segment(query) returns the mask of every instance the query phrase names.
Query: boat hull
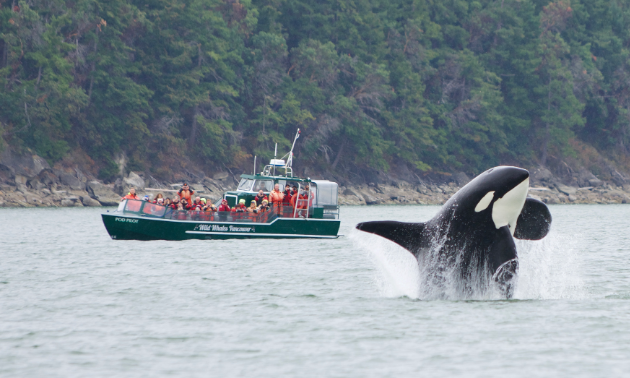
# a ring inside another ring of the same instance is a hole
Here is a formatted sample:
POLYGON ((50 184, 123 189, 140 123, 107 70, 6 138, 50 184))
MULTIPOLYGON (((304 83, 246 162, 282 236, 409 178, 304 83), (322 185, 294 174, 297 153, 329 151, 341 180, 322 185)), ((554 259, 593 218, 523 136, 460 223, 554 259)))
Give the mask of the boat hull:
POLYGON ((337 220, 302 218, 277 218, 269 223, 209 221, 187 220, 177 220, 124 215, 114 213, 112 214, 102 214, 103 223, 112 239, 119 240, 176 240, 199 239, 203 240, 222 239, 282 238, 337 238, 341 221, 337 220))

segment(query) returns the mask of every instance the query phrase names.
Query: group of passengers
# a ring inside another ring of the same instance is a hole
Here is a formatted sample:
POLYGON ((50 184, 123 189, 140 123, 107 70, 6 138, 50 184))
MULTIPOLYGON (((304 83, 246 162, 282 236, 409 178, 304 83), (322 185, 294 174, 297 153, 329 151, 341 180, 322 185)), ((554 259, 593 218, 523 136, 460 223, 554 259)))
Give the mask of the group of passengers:
MULTIPOLYGON (((302 192, 298 194, 298 189, 297 185, 286 184, 284 191, 280 191, 280 184, 275 184, 274 188, 267 197, 262 188, 250 203, 250 207, 246 207, 246 199, 240 199, 238 204, 234 208, 230 208, 226 199, 222 200, 221 205, 217 207, 206 199, 198 196, 192 199, 195 192, 187 183, 184 183, 181 188, 173 199, 164 197, 162 193, 158 193, 152 201, 147 194, 142 200, 176 210, 189 211, 220 212, 253 213, 257 214, 265 212, 274 206, 278 207, 289 206, 300 209, 305 209, 310 189, 308 183, 302 192)), ((126 199, 141 200, 136 194, 135 188, 131 188, 129 192, 126 196, 122 197, 121 201, 126 199)), ((310 205, 312 206, 313 197, 311 193, 310 205)))

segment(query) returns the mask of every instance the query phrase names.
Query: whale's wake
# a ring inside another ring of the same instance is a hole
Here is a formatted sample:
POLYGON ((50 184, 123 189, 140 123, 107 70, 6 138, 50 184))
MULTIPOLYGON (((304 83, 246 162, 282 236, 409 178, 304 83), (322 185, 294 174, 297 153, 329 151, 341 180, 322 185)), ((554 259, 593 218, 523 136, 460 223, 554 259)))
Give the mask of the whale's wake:
MULTIPOLYGON (((487 284, 491 277, 473 277, 464 290, 455 264, 441 264, 437 261, 428 262, 426 258, 419 262, 405 249, 383 238, 352 231, 349 237, 358 248, 366 252, 376 269, 374 280, 379 294, 386 297, 406 296, 413 299, 432 300, 486 300, 505 299, 497 288, 487 284)), ((519 271, 513 298, 522 300, 531 299, 578 299, 586 296, 586 291, 582 280, 580 261, 577 255, 579 242, 575 237, 571 238, 551 232, 546 238, 540 241, 516 241, 519 259, 519 271)))

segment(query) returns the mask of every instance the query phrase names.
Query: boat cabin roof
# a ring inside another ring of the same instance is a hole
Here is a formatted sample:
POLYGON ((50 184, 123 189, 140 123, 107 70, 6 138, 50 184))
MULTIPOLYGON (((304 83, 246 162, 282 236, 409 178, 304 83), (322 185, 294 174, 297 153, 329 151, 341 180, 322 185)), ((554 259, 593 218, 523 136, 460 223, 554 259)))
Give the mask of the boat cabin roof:
POLYGON ((251 180, 272 180, 275 182, 282 180, 286 181, 299 182, 312 182, 311 178, 303 179, 298 177, 282 176, 269 176, 258 174, 252 175, 254 174, 241 174, 241 178, 243 178, 251 180))

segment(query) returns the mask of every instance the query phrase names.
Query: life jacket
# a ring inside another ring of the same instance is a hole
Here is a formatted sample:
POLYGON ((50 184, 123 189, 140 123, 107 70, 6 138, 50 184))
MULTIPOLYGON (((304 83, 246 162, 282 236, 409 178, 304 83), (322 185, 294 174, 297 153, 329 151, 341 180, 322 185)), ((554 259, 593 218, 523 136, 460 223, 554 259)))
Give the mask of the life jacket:
POLYGON ((187 216, 186 213, 187 212, 183 210, 179 210, 177 215, 177 219, 180 220, 186 220, 187 216))
POLYGON ((292 195, 290 190, 286 190, 284 193, 284 197, 283 198, 282 203, 286 205, 291 204, 291 201, 292 195))
POLYGON ((284 193, 283 192, 272 190, 274 191, 271 191, 269 198, 270 196, 269 202, 272 203, 282 203, 284 197, 284 193))
POLYGON ((305 195, 300 195, 298 196, 297 205, 298 209, 306 209, 308 197, 305 195))
POLYGON ((133 200, 139 200, 139 198, 136 194, 132 194, 130 193, 125 196, 121 198, 121 203, 124 200, 128 199, 133 200))
POLYGON ((259 197, 258 194, 255 198, 255 200, 257 204, 257 206, 260 206, 262 204, 263 200, 268 200, 268 198, 267 196, 259 197))
POLYGON ((180 198, 184 198, 186 199, 188 203, 192 203, 191 198, 194 193, 194 191, 189 189, 188 190, 180 189, 178 193, 180 197, 180 198))
POLYGON ((225 211, 229 212, 231 210, 229 206, 227 205, 223 205, 223 204, 219 206, 218 211, 221 212, 225 212, 225 211))
POLYGON ((246 212, 246 209, 248 209, 244 206, 237 205, 230 211, 235 212, 240 212, 238 213, 246 212))

